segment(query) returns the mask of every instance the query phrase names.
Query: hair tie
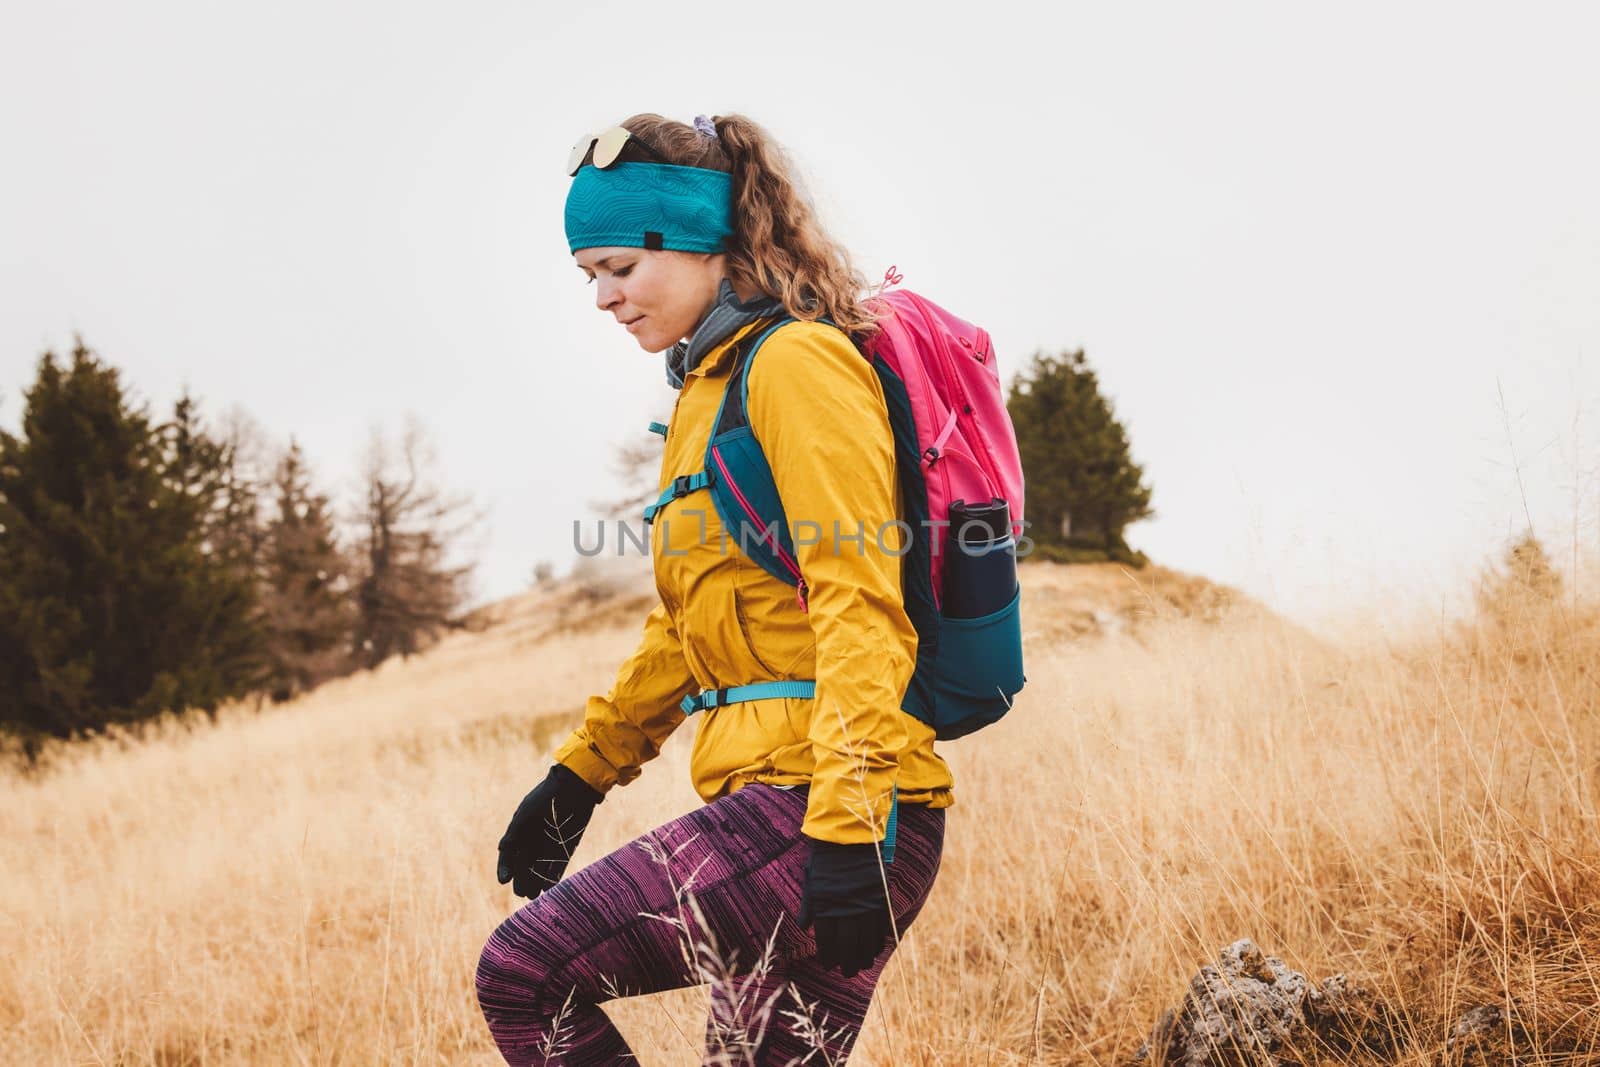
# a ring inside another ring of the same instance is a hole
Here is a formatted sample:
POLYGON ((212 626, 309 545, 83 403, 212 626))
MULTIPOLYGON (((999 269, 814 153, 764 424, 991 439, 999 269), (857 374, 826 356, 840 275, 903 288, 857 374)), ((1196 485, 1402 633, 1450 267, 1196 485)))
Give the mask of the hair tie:
POLYGON ((718 137, 717 131, 714 124, 710 118, 703 114, 696 116, 693 122, 693 126, 697 131, 714 139, 718 137))

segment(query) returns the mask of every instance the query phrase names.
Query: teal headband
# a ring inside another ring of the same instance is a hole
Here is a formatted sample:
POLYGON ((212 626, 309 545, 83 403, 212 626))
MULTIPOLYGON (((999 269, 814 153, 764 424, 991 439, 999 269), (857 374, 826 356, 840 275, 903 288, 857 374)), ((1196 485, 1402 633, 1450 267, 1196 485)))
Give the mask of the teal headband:
POLYGON ((726 251, 726 240, 732 236, 731 174, 702 168, 630 161, 602 169, 590 165, 581 167, 571 183, 565 206, 565 229, 571 253, 583 248, 613 246, 714 253, 726 251))

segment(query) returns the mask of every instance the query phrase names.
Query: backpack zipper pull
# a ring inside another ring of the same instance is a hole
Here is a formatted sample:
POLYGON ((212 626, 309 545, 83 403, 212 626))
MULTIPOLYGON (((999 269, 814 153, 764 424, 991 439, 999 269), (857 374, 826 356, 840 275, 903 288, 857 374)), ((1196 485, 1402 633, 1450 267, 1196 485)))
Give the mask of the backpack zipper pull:
POLYGON ((809 611, 807 595, 808 588, 806 583, 803 578, 799 580, 797 587, 797 601, 802 611, 808 613, 809 611))

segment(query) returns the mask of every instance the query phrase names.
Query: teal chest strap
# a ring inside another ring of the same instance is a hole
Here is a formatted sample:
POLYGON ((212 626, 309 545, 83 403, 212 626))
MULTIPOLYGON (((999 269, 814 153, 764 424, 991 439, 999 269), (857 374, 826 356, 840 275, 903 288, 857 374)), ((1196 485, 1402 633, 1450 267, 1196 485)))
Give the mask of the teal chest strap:
POLYGON ((662 491, 656 502, 643 510, 643 519, 648 524, 652 523, 655 516, 666 504, 700 489, 709 487, 713 480, 709 471, 702 470, 691 475, 681 475, 674 478, 672 484, 662 491))
POLYGON ((786 698, 811 699, 815 694, 815 681, 770 681, 741 686, 705 690, 697 695, 686 696, 680 706, 686 716, 699 711, 757 699, 786 698))

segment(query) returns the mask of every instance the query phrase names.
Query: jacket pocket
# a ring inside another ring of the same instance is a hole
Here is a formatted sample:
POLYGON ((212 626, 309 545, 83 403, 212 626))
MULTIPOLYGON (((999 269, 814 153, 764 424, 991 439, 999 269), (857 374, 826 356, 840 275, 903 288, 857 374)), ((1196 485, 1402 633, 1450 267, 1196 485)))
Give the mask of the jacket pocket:
POLYGON ((747 583, 774 580, 758 566, 747 559, 736 558, 734 568, 734 587, 733 594, 734 608, 740 632, 750 657, 759 667, 765 678, 773 679, 781 677, 776 666, 759 651, 750 620, 749 595, 746 591, 747 583))

